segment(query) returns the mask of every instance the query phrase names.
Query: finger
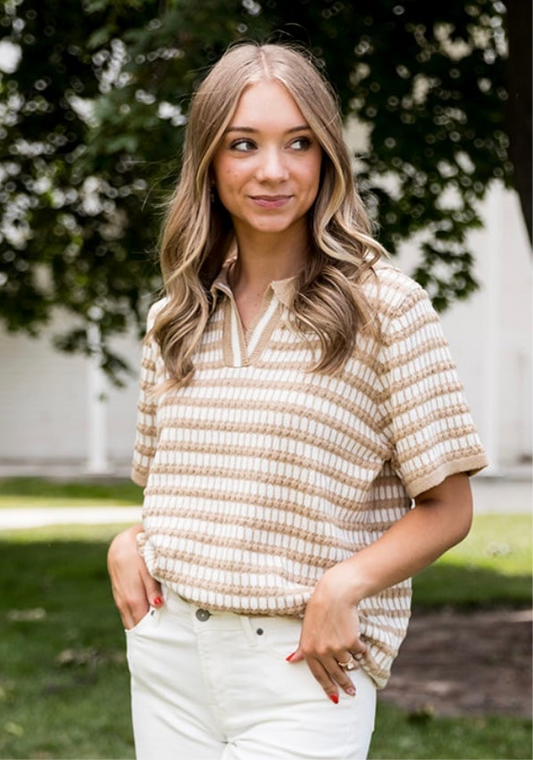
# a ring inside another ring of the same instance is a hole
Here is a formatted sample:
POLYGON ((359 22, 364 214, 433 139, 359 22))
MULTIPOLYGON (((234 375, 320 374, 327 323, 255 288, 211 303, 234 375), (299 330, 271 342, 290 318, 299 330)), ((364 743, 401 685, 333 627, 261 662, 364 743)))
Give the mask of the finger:
POLYGON ((293 663, 301 661, 305 659, 303 654, 299 648, 292 653, 288 656, 286 657, 286 661, 293 663))
POLYGON ((360 642, 358 644, 350 649, 350 653, 357 662, 360 662, 364 657, 367 654, 368 648, 364 643, 360 642))
POLYGON ((125 630, 129 630, 133 628, 134 627, 136 623, 133 617, 129 611, 122 614, 121 612, 121 619, 125 630))
POLYGON ((135 623, 130 607, 125 603, 118 589, 112 583, 112 591, 116 607, 117 607, 124 629, 129 629, 133 627, 135 623))
POLYGON ((145 599, 130 602, 120 613, 125 628, 129 630, 135 626, 149 613, 151 606, 145 599))
MULTIPOLYGON (((126 597, 125 602, 135 626, 149 611, 151 606, 158 606, 152 604, 151 597, 160 595, 160 589, 150 594, 151 588, 149 580, 144 571, 139 571, 138 575, 141 581, 140 585, 137 584, 129 589, 129 596, 126 597)), ((159 604, 163 604, 161 596, 159 604)))
POLYGON ((334 704, 338 704, 339 698, 338 689, 336 683, 331 678, 327 670, 321 662, 313 658, 307 659, 307 664, 312 674, 323 689, 326 695, 334 704))
MULTIPOLYGON (((145 588, 144 583, 129 586, 125 589, 116 585, 112 580, 112 590, 114 599, 122 621, 125 628, 129 630, 141 620, 148 612, 151 606, 150 601, 145 592, 145 588)), ((137 576, 142 579, 142 573, 137 576)))
POLYGON ((143 571, 141 575, 146 594, 147 599, 152 606, 159 607, 164 604, 164 600, 162 592, 161 584, 154 579, 148 572, 143 571))
POLYGON ((336 659, 332 659, 327 665, 329 675, 349 696, 355 696, 356 690, 349 674, 360 668, 355 659, 345 655, 343 659, 339 661, 344 662, 350 662, 349 667, 345 668, 341 667, 336 659))

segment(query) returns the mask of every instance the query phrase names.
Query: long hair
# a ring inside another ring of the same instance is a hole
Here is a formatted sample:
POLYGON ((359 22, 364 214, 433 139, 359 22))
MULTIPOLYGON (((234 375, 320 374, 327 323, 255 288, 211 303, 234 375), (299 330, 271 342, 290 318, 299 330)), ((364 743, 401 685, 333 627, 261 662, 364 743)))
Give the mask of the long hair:
POLYGON ((147 337, 153 337, 158 344, 172 385, 185 383, 194 373, 192 357, 212 311, 212 301, 209 290, 235 240, 230 216, 218 199, 212 202, 210 196, 210 166, 245 88, 260 81, 271 80, 283 85, 297 104, 323 151, 320 187, 309 215, 311 253, 304 269, 298 277, 290 310, 292 324, 309 343, 310 335, 319 341, 320 354, 312 370, 333 373, 340 370, 353 349, 359 332, 372 324, 371 311, 357 283, 385 251, 373 238, 368 216, 354 185, 349 154, 342 133, 342 122, 334 92, 307 54, 288 45, 247 43, 231 47, 211 70, 194 95, 188 116, 180 181, 169 203, 160 241, 160 260, 166 298, 147 337))

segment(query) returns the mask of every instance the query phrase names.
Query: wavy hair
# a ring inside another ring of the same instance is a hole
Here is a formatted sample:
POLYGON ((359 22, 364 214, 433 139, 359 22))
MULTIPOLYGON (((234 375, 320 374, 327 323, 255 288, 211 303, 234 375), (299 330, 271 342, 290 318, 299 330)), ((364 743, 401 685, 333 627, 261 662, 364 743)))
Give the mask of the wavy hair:
POLYGON ((273 80, 284 86, 297 104, 323 151, 320 186, 315 202, 308 213, 311 251, 305 267, 298 277, 290 311, 292 324, 309 343, 318 341, 320 356, 310 369, 333 374, 340 370, 353 349, 358 333, 363 329, 372 329, 372 312, 358 285, 364 275, 385 251, 372 236, 369 218, 354 185, 349 154, 342 133, 342 123, 335 94, 307 53, 290 45, 245 43, 231 47, 213 67, 193 96, 188 116, 180 179, 168 205, 160 242, 160 261, 166 298, 147 336, 158 343, 172 386, 186 382, 194 372, 192 357, 213 309, 210 287, 235 241, 231 218, 218 199, 212 202, 210 196, 210 166, 245 88, 260 81, 273 80))

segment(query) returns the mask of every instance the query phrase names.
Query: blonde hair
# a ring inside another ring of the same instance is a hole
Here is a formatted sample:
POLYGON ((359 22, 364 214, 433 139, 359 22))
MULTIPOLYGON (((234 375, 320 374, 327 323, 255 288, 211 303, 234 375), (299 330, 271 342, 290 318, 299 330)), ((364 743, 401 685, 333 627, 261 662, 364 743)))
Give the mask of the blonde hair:
POLYGON ((194 95, 188 116, 180 180, 169 203, 160 243, 160 260, 166 298, 147 337, 154 337, 160 347, 171 385, 186 382, 194 372, 192 358, 214 306, 209 289, 234 242, 234 232, 229 214, 218 200, 210 201, 210 165, 235 112, 240 97, 246 87, 259 81, 272 80, 281 83, 294 99, 323 150, 321 180, 317 197, 309 213, 311 252, 306 266, 299 276, 290 310, 293 325, 308 342, 310 333, 319 340, 320 356, 311 369, 320 372, 339 371, 354 347, 357 333, 372 322, 370 309, 357 284, 384 251, 371 234, 371 226, 364 206, 354 186, 349 154, 342 135, 342 123, 335 95, 307 54, 288 45, 247 43, 231 47, 211 70, 194 95))

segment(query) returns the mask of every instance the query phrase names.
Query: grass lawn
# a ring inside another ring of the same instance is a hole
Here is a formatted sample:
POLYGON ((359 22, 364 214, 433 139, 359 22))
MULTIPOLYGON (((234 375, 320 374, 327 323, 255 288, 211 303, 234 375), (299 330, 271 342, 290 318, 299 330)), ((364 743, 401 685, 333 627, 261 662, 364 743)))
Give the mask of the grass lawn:
MULTIPOLYGON (((134 757, 129 710, 128 676, 124 655, 124 637, 120 621, 112 603, 105 565, 107 545, 120 526, 59 526, 47 528, 0 533, 0 547, 3 571, 0 582, 0 758, 49 760, 100 758, 123 760, 134 757)), ((417 606, 427 608, 449 603, 467 609, 481 605, 522 605, 531 601, 531 519, 527 516, 478 516, 469 539, 415 579, 415 598, 417 606)), ((421 758, 507 760, 532 757, 530 720, 494 717, 451 719, 410 715, 388 705, 380 705, 376 731, 370 757, 396 760, 421 758)))
POLYGON ((411 715, 391 706, 378 703, 375 731, 369 755, 369 760, 427 760, 431 758, 442 760, 513 760, 518 757, 526 760, 532 757, 531 721, 523 719, 496 716, 451 718, 425 718, 415 714, 411 715))
POLYGON ((112 479, 107 482, 100 479, 96 482, 70 482, 52 481, 35 477, 14 477, 0 479, 0 508, 63 507, 90 506, 133 506, 142 504, 142 497, 143 489, 128 480, 116 480, 112 479))
POLYGON ((0 543, 4 571, 0 581, 0 618, 3 632, 0 641, 0 758, 132 758, 133 750, 128 702, 128 676, 124 657, 123 634, 119 617, 113 606, 106 572, 105 559, 107 544, 119 527, 77 527, 74 531, 62 528, 18 532, 0 543))
POLYGON ((427 608, 449 604, 465 608, 495 605, 530 605, 532 598, 532 516, 525 514, 515 515, 479 515, 474 518, 472 530, 463 542, 449 551, 434 564, 414 578, 414 605, 427 608))

